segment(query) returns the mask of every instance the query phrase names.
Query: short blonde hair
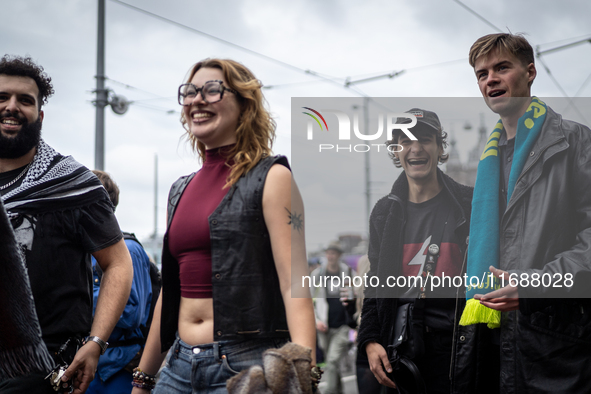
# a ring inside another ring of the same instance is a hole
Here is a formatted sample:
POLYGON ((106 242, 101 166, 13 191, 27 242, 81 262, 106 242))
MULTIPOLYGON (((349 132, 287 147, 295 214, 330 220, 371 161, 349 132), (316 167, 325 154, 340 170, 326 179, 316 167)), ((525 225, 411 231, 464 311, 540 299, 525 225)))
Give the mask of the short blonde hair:
MULTIPOLYGON (((227 152, 227 160, 233 162, 231 171, 225 187, 230 186, 237 182, 239 178, 250 170, 263 158, 272 155, 272 146, 275 136, 276 124, 269 112, 265 107, 266 101, 261 91, 262 83, 256 79, 252 72, 241 63, 228 59, 205 59, 195 64, 190 71, 186 82, 190 82, 200 68, 216 68, 221 70, 228 87, 236 91, 236 96, 240 109, 240 115, 236 132, 237 144, 227 152)), ((181 122, 187 133, 187 137, 194 151, 198 153, 201 160, 205 161, 205 145, 190 132, 183 112, 181 122)))
POLYGON ((497 33, 487 35, 480 38, 474 43, 470 49, 469 56, 469 62, 472 67, 474 67, 477 60, 481 57, 486 56, 492 51, 496 49, 502 52, 506 52, 511 54, 518 58, 525 66, 535 62, 534 57, 534 52, 532 47, 522 34, 497 33))

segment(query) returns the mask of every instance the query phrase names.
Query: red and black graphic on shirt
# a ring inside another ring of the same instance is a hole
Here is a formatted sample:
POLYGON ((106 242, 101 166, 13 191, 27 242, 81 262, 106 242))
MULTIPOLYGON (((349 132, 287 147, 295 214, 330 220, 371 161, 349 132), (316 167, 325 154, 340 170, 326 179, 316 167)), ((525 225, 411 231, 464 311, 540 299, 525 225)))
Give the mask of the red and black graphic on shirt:
POLYGON ((455 231, 458 219, 453 208, 453 202, 446 192, 442 191, 435 197, 423 203, 418 203, 407 202, 407 219, 404 236, 403 257, 403 265, 402 274, 408 276, 416 276, 421 275, 426 258, 428 246, 431 244, 431 240, 434 230, 438 226, 444 226, 439 247, 440 251, 435 270, 435 275, 457 276, 461 274, 462 258, 458 240, 455 231), (444 214, 436 215, 439 210, 443 210, 444 214))
MULTIPOLYGON (((446 242, 442 242, 440 246, 440 251, 435 270, 435 276, 440 276, 444 274, 447 276, 459 276, 461 272, 461 264, 462 258, 460 249, 457 243, 446 242)), ((428 246, 430 245, 431 235, 422 243, 417 243, 405 244, 403 250, 403 275, 408 276, 418 276, 422 273, 427 253, 428 246)))

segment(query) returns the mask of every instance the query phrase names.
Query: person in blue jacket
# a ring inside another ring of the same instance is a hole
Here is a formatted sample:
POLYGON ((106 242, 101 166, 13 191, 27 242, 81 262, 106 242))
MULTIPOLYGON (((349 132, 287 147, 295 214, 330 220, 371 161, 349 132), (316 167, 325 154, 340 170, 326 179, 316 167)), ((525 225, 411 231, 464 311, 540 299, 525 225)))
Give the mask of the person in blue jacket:
MULTIPOLYGON (((133 262, 133 279, 131 293, 124 310, 111 335, 108 340, 109 346, 104 354, 100 357, 96 374, 94 379, 87 390, 87 394, 129 394, 132 389, 132 371, 139 361, 145 340, 141 327, 147 325, 152 299, 152 288, 150 276, 150 260, 140 243, 132 237, 125 234, 125 242, 133 262)), ((108 193, 115 208, 118 203, 119 190, 116 184, 107 173, 94 169, 95 174, 103 184, 108 193)), ((93 257, 93 292, 94 296, 93 315, 95 310, 100 289, 101 273, 93 257)))

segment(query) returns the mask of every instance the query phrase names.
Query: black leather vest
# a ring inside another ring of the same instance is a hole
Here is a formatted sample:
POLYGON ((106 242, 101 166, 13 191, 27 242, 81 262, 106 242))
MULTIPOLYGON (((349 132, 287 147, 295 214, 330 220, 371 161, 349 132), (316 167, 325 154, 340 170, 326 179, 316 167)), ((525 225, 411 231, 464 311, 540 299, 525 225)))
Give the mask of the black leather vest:
MULTIPOLYGON (((287 321, 278 278, 272 253, 269 234, 263 217, 262 202, 263 189, 268 172, 272 165, 278 163, 290 168, 285 156, 276 156, 263 159, 250 171, 233 185, 209 218, 211 244, 214 323, 214 340, 249 338, 288 337, 287 321)), ((180 295, 179 263, 171 256, 168 246, 168 230, 164 238, 162 261, 162 274, 163 280, 162 295, 161 336, 162 352, 171 347, 175 339, 178 323, 180 295)), ((179 201, 187 185, 194 177, 194 173, 176 181, 170 189, 168 204, 168 219, 167 228, 169 228, 179 201)))

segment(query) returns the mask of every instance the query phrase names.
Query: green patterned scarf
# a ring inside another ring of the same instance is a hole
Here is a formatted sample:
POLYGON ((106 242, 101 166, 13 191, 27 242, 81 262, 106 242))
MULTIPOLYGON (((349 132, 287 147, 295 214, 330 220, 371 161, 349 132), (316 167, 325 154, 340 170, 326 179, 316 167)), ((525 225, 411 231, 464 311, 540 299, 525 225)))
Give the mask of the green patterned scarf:
MULTIPOLYGON (((489 328, 495 328, 500 326, 500 312, 486 307, 474 298, 474 294, 485 294, 499 288, 499 280, 490 281, 489 266, 499 267, 500 230, 499 216, 499 198, 500 164, 498 143, 503 129, 503 125, 500 119, 489 138, 479 162, 472 206, 472 212, 468 252, 466 305, 460 321, 460 325, 467 325, 479 323, 487 323, 489 328), (475 286, 476 281, 475 277, 479 279, 479 285, 475 286)), ((508 205, 517 180, 523 169, 532 147, 539 135, 546 116, 546 104, 534 96, 532 101, 524 115, 518 121, 513 160, 508 184, 507 199, 508 205)))

